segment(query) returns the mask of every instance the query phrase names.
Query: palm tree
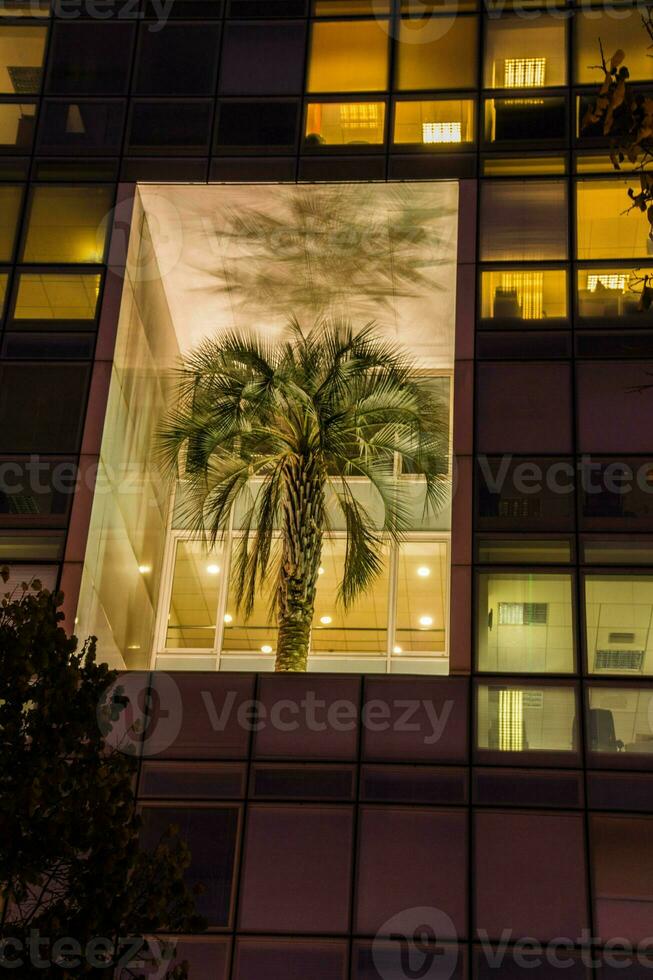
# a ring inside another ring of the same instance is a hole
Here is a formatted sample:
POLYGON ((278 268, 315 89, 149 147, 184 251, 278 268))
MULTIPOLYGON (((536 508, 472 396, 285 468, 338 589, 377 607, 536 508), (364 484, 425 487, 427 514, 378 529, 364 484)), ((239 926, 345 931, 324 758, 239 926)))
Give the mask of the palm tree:
POLYGON ((235 577, 239 606, 246 617, 252 612, 256 592, 267 587, 278 626, 277 671, 305 671, 323 540, 329 529, 331 507, 339 507, 347 531, 347 546, 339 597, 345 608, 372 583, 381 568, 384 539, 399 540, 410 523, 398 468, 423 476, 426 509, 439 509, 447 495, 448 409, 434 397, 426 379, 399 346, 377 334, 372 323, 357 332, 347 319, 330 318, 318 320, 308 332, 291 320, 286 336, 272 341, 254 333, 231 332, 205 341, 184 359, 178 378, 179 406, 165 419, 159 439, 164 462, 185 475, 184 520, 213 545, 229 526, 235 508, 244 506, 243 532, 235 558, 235 577), (355 496, 351 477, 368 478, 382 507, 383 522, 376 521, 355 496))

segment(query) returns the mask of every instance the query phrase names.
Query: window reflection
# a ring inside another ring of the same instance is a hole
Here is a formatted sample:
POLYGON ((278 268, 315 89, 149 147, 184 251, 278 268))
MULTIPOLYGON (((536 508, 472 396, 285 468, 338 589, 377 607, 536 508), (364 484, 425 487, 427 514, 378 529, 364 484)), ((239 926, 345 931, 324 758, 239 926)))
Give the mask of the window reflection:
POLYGON ((585 579, 585 621, 588 663, 589 670, 594 673, 618 674, 627 676, 653 672, 653 576, 611 575, 598 576, 591 575, 585 579))
POLYGON ((571 576, 567 574, 543 574, 495 573, 483 573, 479 577, 477 609, 477 664, 479 670, 510 672, 570 673, 574 668, 574 653, 571 576))
POLYGON ((504 684, 481 684, 477 689, 477 748, 501 752, 552 751, 558 752, 573 751, 577 750, 576 707, 575 691, 572 687, 504 684))

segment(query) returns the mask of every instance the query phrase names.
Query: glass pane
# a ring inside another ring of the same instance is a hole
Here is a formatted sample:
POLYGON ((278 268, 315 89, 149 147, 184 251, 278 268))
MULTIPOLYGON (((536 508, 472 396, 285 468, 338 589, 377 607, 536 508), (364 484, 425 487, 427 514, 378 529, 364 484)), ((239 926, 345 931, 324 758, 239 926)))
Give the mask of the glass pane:
POLYGON ((22 196, 22 187, 10 185, 0 186, 0 261, 10 261, 12 257, 19 212, 22 196))
POLYGON ((50 0, 5 0, 0 7, 0 17, 10 17, 12 18, 25 17, 31 18, 40 17, 48 18, 50 14, 50 0))
POLYGON ((7 292, 8 281, 9 277, 7 273, 0 273, 0 319, 4 312, 5 303, 7 292))
POLYGON ((597 539, 586 539, 583 544, 583 562, 591 564, 653 565, 653 540, 645 538, 634 540, 625 539, 620 535, 613 538, 597 539))
MULTIPOLYGON (((220 88, 221 92, 237 95, 257 94, 263 96, 299 94, 303 89, 306 36, 305 22, 296 22, 272 24, 263 22, 258 24, 227 23, 222 54, 220 88)), ((264 9, 269 11, 269 0, 264 9)), ((231 9, 233 14, 234 10, 232 1, 231 9)))
POLYGON ((566 673, 574 670, 574 647, 572 601, 572 577, 567 574, 491 573, 480 574, 478 582, 477 621, 477 665, 479 670, 510 672, 566 673))
POLYGON ((187 155, 202 154, 207 150, 213 113, 212 104, 204 101, 177 103, 133 101, 128 140, 130 149, 138 153, 159 153, 162 149, 174 148, 176 153, 187 155))
POLYGON ((116 153, 120 148, 122 142, 125 107, 123 102, 57 102, 44 103, 42 123, 39 136, 39 142, 41 149, 54 152, 116 153))
POLYGON ((27 151, 32 146, 36 117, 36 105, 28 103, 6 103, 0 105, 0 148, 14 148, 27 151))
POLYGON ((313 0, 312 11, 314 16, 323 16, 328 17, 333 16, 378 15, 390 13, 391 0, 313 0))
POLYGON ((653 276, 653 268, 637 269, 605 267, 578 270, 578 313, 580 317, 595 318, 608 318, 610 322, 619 317, 637 317, 633 325, 637 325, 638 320, 653 318, 653 304, 647 308, 646 303, 642 296, 645 277, 653 276))
POLYGON ((566 159, 562 157, 549 155, 536 157, 494 158, 486 158, 482 163, 484 176, 518 176, 526 174, 566 174, 566 159))
POLYGON ((388 82, 389 23, 385 21, 368 20, 364 21, 353 21, 314 23, 312 29, 307 91, 312 92, 352 92, 377 91, 386 89, 388 82))
POLYGON ((566 540, 517 538, 513 539, 484 539, 478 543, 478 561, 486 563, 498 563, 502 562, 515 564, 542 563, 567 563, 571 561, 572 554, 570 542, 566 540))
POLYGON ((23 259, 28 262, 79 263, 99 263, 103 261, 106 244, 108 226, 113 199, 113 187, 97 186, 38 186, 33 190, 29 210, 28 229, 23 251, 23 259))
POLYGON ((529 751, 568 752, 577 751, 576 696, 572 687, 504 684, 480 684, 477 689, 477 748, 499 752, 524 752, 529 751))
POLYGON ((485 101, 485 140, 494 143, 517 141, 539 141, 564 138, 566 121, 566 103, 564 97, 552 98, 527 98, 493 99, 485 101))
POLYGON ((98 301, 101 279, 100 274, 30 273, 20 273, 15 304, 12 316, 12 321, 31 320, 94 320, 98 301))
POLYGON ((346 540, 326 540, 323 545, 321 573, 318 579, 314 618, 311 639, 311 649, 314 654, 319 653, 345 654, 352 653, 377 655, 386 653, 387 645, 388 592, 389 588, 389 564, 386 552, 381 573, 374 581, 370 589, 359 597, 346 611, 337 600, 337 594, 342 578, 346 548, 346 540))
POLYGON ((447 621, 449 566, 448 546, 447 542, 405 542, 399 546, 395 643, 392 654, 427 654, 444 655, 447 649, 446 626, 447 621))
POLYGON ((608 258, 623 259, 645 257, 649 254, 650 241, 649 237, 650 227, 646 214, 637 209, 629 210, 631 203, 628 192, 631 188, 636 194, 641 190, 639 181, 618 177, 609 179, 577 181, 577 257, 581 259, 603 259, 608 258))
POLYGON ((40 363, 6 363, 0 365, 0 417, 4 420, 0 433, 0 452, 13 453, 73 453, 78 451, 84 417, 89 371, 86 365, 40 363))
POLYGON ((394 134, 394 142, 400 144, 433 145, 469 143, 474 141, 474 104, 472 100, 432 100, 430 101, 398 101, 395 105, 394 134))
POLYGON ((178 541, 176 548, 172 590, 166 637, 166 648, 213 648, 215 643, 217 612, 224 560, 221 547, 208 552, 201 541, 178 541))
POLYGON ((486 45, 484 71, 484 84, 486 88, 524 89, 563 85, 566 81, 566 22, 543 13, 533 19, 527 20, 523 17, 511 16, 487 21, 486 45))
POLYGON ((508 180, 494 182, 484 181, 481 188, 480 257, 486 261, 543 261, 567 258, 567 217, 566 186, 564 182, 556 180, 508 180))
POLYGON ((132 45, 135 29, 134 23, 101 23, 96 21, 91 23, 55 23, 49 55, 49 73, 48 88, 49 92, 68 93, 76 97, 82 94, 119 94, 124 91, 132 65, 132 45))
POLYGON ((234 574, 236 559, 237 542, 232 543, 231 572, 227 602, 223 626, 222 652, 228 654, 239 652, 249 652, 270 658, 276 649, 277 628, 276 624, 269 614, 270 606, 270 593, 266 590, 257 589, 252 613, 246 621, 241 609, 237 608, 237 596, 239 595, 234 574))
POLYGON ((653 63, 649 55, 648 40, 643 28, 641 11, 636 6, 628 10, 622 10, 617 17, 612 10, 605 11, 597 10, 592 11, 591 17, 580 14, 574 18, 575 54, 574 62, 575 82, 580 83, 592 83, 598 86, 603 79, 603 73, 590 66, 600 65, 601 55, 598 38, 600 38, 605 56, 609 59, 616 50, 623 49, 627 55, 624 62, 628 69, 630 79, 634 81, 649 80, 653 79, 653 63))
POLYGON ((47 31, 45 27, 0 26, 0 93, 14 95, 39 94, 41 87, 42 69, 47 31))
POLYGON ((482 273, 482 306, 481 315, 483 319, 530 321, 539 321, 566 319, 567 313, 567 295, 566 272, 562 270, 528 270, 500 271, 496 270, 482 273))
POLYGON ((589 687, 589 714, 587 724, 588 749, 595 752, 639 754, 653 757, 653 689, 647 689, 627 687, 601 687, 589 687))
POLYGON ((245 101, 223 102, 220 107, 216 143, 220 146, 264 147, 277 146, 295 146, 299 112, 297 102, 272 101, 268 100, 259 102, 245 101))
POLYGON ((167 23, 164 30, 153 30, 151 25, 141 28, 137 65, 132 90, 135 94, 154 95, 212 95, 215 87, 216 62, 219 48, 220 26, 209 23, 198 25, 175 25, 167 23))
POLYGON ((382 144, 384 138, 385 102, 366 102, 352 103, 310 103, 307 108, 305 135, 304 141, 306 146, 333 145, 349 145, 382 144))
POLYGON ((653 674, 653 576, 598 576, 591 575, 585 579, 585 619, 588 665, 590 672, 630 676, 644 673, 653 674))
MULTIPOLYGON (((642 956, 638 955, 633 977, 642 976, 650 964, 651 909, 653 905, 653 823, 649 817, 640 817, 605 815, 592 815, 590 831, 595 917, 595 927, 599 935, 624 938, 615 941, 622 950, 628 942, 641 943, 642 956)), ((626 973, 622 968, 619 973, 626 973)))
POLYGON ((476 17, 435 18, 402 19, 400 27, 396 88, 402 90, 475 88, 477 82, 477 40, 478 22, 476 17))

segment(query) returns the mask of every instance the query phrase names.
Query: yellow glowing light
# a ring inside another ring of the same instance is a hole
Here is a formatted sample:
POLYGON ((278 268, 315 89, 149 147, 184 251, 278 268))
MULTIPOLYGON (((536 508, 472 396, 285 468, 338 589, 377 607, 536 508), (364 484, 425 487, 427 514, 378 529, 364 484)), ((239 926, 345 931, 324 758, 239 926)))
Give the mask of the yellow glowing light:
POLYGON ((419 617, 419 622, 420 626, 427 628, 433 625, 433 617, 426 615, 419 617))
POLYGON ((332 621, 332 617, 327 615, 320 617, 320 622, 324 625, 329 625, 332 621))
POLYGON ((324 574, 325 572, 325 570, 321 565, 318 570, 318 573, 320 576, 324 574))
POLYGON ((261 646, 261 652, 265 654, 269 654, 273 652, 273 648, 270 644, 265 644, 261 646))
POLYGON ((400 654, 403 652, 401 646, 395 645, 393 648, 393 653, 396 654, 400 654))
POLYGON ((622 292, 626 291, 626 274, 588 274, 587 279, 587 289, 592 292, 596 291, 599 286, 603 288, 622 292))
POLYGON ((233 617, 232 615, 228 613, 224 615, 224 621, 227 625, 233 621, 233 617))
POLYGON ((506 58, 504 66, 504 88, 510 88, 539 87, 545 84, 546 57, 534 57, 532 58, 506 58))
POLYGON ((216 575, 220 573, 220 566, 216 564, 209 564, 206 569, 207 573, 211 575, 216 575))
POLYGON ((142 564, 138 566, 138 569, 139 573, 143 574, 143 575, 147 574, 151 571, 151 567, 148 565, 142 564))
POLYGON ((499 695, 499 748, 503 751, 522 751, 524 747, 523 742, 523 690, 500 690, 499 695))
POLYGON ((379 108, 378 104, 370 102, 371 103, 344 103, 340 105, 340 123, 343 129, 374 129, 378 127, 379 123, 379 108))
POLYGON ((540 271, 528 271, 526 272, 512 272, 502 273, 501 284, 502 291, 516 291, 518 304, 521 310, 521 319, 543 319, 543 290, 544 274, 540 271))
POLYGON ((447 143, 460 143, 462 140, 462 131, 461 122, 428 122, 422 123, 422 140, 424 144, 447 143))
POLYGON ((430 576, 431 572, 430 568, 424 566, 420 566, 417 570, 417 575, 420 577, 425 578, 430 576))

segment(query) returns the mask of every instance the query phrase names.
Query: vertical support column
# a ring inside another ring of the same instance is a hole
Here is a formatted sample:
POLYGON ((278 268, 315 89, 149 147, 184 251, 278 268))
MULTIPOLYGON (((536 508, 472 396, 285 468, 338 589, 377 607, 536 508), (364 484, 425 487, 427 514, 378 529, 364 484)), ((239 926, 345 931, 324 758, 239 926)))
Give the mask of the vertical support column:
POLYGON ((460 180, 459 195, 454 382, 452 519, 450 614, 450 673, 455 674, 467 674, 471 673, 472 658, 473 460, 474 406, 474 337, 475 333, 477 187, 476 180, 460 180))

